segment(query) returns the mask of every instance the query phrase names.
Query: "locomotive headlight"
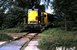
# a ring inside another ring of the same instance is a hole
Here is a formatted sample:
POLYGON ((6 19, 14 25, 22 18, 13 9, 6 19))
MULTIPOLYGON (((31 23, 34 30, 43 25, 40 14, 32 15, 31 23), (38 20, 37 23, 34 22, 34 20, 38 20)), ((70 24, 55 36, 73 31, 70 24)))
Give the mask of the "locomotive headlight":
POLYGON ((40 21, 39 22, 40 24, 40 21))

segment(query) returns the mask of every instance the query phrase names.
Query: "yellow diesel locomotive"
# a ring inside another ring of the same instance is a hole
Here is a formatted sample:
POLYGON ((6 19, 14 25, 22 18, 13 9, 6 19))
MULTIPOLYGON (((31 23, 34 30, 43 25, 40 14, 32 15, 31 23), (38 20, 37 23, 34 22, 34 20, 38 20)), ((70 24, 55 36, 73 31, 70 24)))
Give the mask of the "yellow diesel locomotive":
POLYGON ((30 9, 29 8, 28 13, 26 17, 24 17, 24 26, 25 30, 29 31, 28 30, 30 31, 31 30, 41 31, 44 26, 48 23, 48 14, 45 12, 41 12, 37 9, 30 9))

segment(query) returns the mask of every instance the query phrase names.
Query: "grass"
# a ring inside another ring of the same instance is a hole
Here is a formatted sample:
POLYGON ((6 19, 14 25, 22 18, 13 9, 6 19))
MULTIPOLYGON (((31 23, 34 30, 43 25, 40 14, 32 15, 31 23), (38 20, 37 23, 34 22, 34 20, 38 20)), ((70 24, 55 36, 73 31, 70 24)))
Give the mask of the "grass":
POLYGON ((19 33, 23 31, 24 30, 19 27, 15 27, 17 28, 10 28, 2 30, 0 30, 0 32, 11 33, 19 33))
POLYGON ((9 35, 2 33, 0 35, 0 41, 4 41, 13 40, 13 37, 9 36, 9 35))
POLYGON ((16 28, 10 28, 2 30, 0 30, 0 41, 5 41, 14 39, 12 38, 14 37, 11 37, 7 34, 12 33, 10 34, 15 33, 19 33, 23 31, 23 28, 19 27, 14 27, 16 28))
POLYGON ((59 28, 49 28, 48 30, 44 31, 41 35, 40 45, 39 46, 41 50, 50 50, 54 48, 52 47, 61 46, 68 46, 66 47, 72 46, 76 46, 77 44, 77 31, 66 31, 62 30, 59 28))

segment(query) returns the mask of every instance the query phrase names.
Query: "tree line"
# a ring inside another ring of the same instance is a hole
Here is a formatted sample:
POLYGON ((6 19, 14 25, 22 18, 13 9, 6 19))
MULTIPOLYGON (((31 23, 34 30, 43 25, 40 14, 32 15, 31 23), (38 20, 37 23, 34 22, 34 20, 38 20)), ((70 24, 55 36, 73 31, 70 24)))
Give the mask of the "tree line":
POLYGON ((54 0, 53 7, 54 5, 55 12, 58 17, 59 17, 58 21, 61 21, 57 24, 60 24, 60 27, 64 27, 65 30, 68 31, 66 30, 71 30, 76 27, 77 27, 77 8, 76 4, 77 6, 77 1, 75 0, 54 0))
MULTIPOLYGON (((22 23, 24 14, 28 14, 24 11, 27 11, 27 8, 30 8, 29 2, 30 4, 31 0, 27 1, 29 0, 0 0, 0 29, 10 28, 14 27, 18 25, 22 25, 23 21, 22 23)), ((71 30, 72 28, 77 27, 77 1, 75 0, 53 0, 54 2, 53 1, 53 6, 55 11, 55 15, 56 15, 58 19, 53 22, 57 23, 58 24, 54 26, 58 26, 66 30, 67 32, 67 30, 71 30)))

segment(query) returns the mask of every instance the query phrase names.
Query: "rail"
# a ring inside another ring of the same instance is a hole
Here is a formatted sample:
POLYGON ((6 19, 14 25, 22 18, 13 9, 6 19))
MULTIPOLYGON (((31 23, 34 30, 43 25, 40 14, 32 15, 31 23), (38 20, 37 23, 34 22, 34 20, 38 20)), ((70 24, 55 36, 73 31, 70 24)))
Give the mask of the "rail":
POLYGON ((25 47, 28 45, 28 43, 34 39, 35 37, 37 37, 37 36, 39 33, 29 33, 28 31, 25 35, 22 35, 21 37, 16 38, 16 39, 12 40, 10 42, 2 46, 2 47, 0 47, 0 50, 8 50, 8 49, 15 50, 16 49, 16 50, 24 50, 25 47), (27 39, 29 39, 28 41, 27 39), (8 49, 7 48, 8 47, 8 49), (22 39, 23 39, 23 40, 22 39), (25 39, 25 40, 24 39, 25 39), (10 46, 11 46, 11 47, 10 46), (16 46, 16 47, 15 46, 16 46), (14 48, 15 47, 15 48, 14 48))

